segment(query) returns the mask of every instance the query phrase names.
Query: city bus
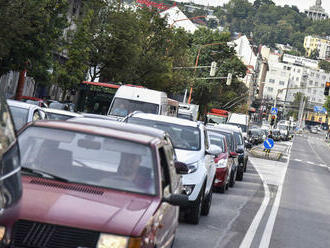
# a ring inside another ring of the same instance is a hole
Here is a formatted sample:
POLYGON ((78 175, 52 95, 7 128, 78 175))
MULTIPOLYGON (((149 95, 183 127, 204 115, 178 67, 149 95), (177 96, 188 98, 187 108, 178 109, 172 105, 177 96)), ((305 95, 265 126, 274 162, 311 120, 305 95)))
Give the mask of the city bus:
POLYGON ((115 94, 120 86, 115 84, 107 83, 93 82, 83 81, 80 85, 79 89, 77 105, 76 106, 76 110, 80 112, 90 113, 97 114, 106 115, 109 107, 115 94))

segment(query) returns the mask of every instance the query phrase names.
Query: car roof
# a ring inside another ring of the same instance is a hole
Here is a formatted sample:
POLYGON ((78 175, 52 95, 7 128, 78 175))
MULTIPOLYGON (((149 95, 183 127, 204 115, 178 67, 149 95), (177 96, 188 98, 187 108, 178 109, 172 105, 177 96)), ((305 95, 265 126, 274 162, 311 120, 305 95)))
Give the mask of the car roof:
MULTIPOLYGON (((168 116, 162 115, 151 114, 145 113, 136 113, 131 116, 132 117, 151 120, 157 121, 166 122, 174 124, 188 126, 193 127, 197 127, 201 124, 200 123, 193 121, 188 120, 175 117, 168 116)), ((130 118, 129 116, 128 118, 130 118)))
POLYGON ((213 131, 211 130, 216 131, 222 131, 230 134, 234 134, 234 131, 232 130, 222 128, 220 127, 208 126, 206 127, 208 131, 213 131))
POLYGON ((224 138, 226 138, 225 135, 212 131, 208 131, 208 134, 210 134, 223 137, 224 138))
POLYGON ((229 124, 217 124, 213 127, 217 127, 225 129, 229 129, 235 132, 239 132, 242 133, 242 129, 237 126, 229 124))
POLYGON ((32 109, 30 108, 35 109, 33 108, 38 109, 42 109, 38 106, 33 104, 30 104, 25 102, 19 101, 8 99, 7 98, 7 103, 10 107, 11 106, 27 109, 32 109))
POLYGON ((44 111, 48 113, 51 113, 64 115, 77 117, 81 116, 81 114, 69 111, 57 109, 49 108, 43 108, 44 111))
POLYGON ((120 122, 112 120, 100 119, 94 118, 80 117, 77 117, 67 120, 68 122, 72 122, 85 124, 109 128, 113 129, 132 133, 136 133, 143 134, 160 138, 163 138, 166 134, 166 132, 162 130, 150 127, 143 126, 129 123, 120 122))
POLYGON ((61 129, 71 131, 78 132, 82 132, 91 134, 116 138, 144 144, 148 144, 154 142, 157 137, 152 136, 138 133, 132 133, 121 130, 117 130, 106 127, 97 126, 89 125, 81 123, 78 123, 67 121, 43 120, 28 123, 20 132, 20 135, 26 129, 32 126, 37 127, 57 129, 61 129))

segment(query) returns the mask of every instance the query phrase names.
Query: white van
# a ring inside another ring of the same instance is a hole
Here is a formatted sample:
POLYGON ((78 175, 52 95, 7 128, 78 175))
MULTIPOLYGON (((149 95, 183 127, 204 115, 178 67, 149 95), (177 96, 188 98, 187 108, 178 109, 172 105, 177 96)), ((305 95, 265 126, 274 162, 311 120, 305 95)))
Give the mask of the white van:
POLYGON ((230 124, 235 125, 241 128, 242 129, 243 137, 246 138, 247 138, 247 134, 249 123, 249 116, 245 114, 231 113, 228 118, 227 124, 230 124))
POLYGON ((168 107, 167 109, 168 101, 167 94, 163 92, 140 87, 128 86, 121 86, 117 91, 113 99, 108 112, 108 116, 113 116, 118 118, 122 118, 135 111, 140 111, 145 113, 149 113, 161 115, 167 115, 168 107))

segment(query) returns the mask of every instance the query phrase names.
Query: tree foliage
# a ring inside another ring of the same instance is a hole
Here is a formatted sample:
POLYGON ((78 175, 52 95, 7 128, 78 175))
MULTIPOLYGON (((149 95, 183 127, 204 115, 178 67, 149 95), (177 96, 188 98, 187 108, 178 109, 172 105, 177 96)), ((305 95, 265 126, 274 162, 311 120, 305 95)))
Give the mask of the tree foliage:
POLYGON ((289 44, 295 47, 304 55, 304 51, 303 43, 305 35, 311 35, 315 34, 323 36, 330 35, 330 20, 325 20, 312 22, 304 13, 300 13, 296 6, 276 6, 272 0, 256 0, 253 4, 246 0, 232 0, 223 7, 217 8, 215 13, 220 20, 222 25, 229 28, 233 32, 239 32, 244 33, 249 36, 252 34, 253 38, 257 44, 264 44, 269 46, 275 48, 275 43, 289 44))
POLYGON ((319 60, 319 68, 324 70, 325 72, 330 73, 330 62, 329 62, 325 60, 321 60, 320 62, 319 60))
POLYGON ((18 71, 27 68, 29 75, 39 80, 47 80, 49 73, 47 72, 52 66, 53 56, 53 52, 58 50, 61 45, 63 30, 67 24, 66 16, 67 8, 67 0, 62 0, 0 0, 0 75, 12 70, 18 71))

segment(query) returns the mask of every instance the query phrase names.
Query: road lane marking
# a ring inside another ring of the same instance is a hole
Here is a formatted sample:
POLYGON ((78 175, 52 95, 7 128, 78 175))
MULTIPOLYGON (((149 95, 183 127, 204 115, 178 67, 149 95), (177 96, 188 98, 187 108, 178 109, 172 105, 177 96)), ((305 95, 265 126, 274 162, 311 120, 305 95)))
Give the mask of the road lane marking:
POLYGON ((284 169, 284 173, 282 175, 281 182, 278 188, 275 200, 272 207, 264 232, 260 243, 259 248, 268 248, 269 246, 272 235, 275 222, 278 212, 278 210, 280 206, 280 202, 282 194, 283 187, 285 178, 289 164, 290 161, 291 151, 293 143, 292 143, 288 151, 289 151, 289 158, 284 169))
MULTIPOLYGON (((259 225, 264 215, 270 200, 270 191, 268 186, 265 182, 264 178, 263 177, 259 172, 256 166, 253 167, 257 170, 257 171, 263 183, 264 191, 265 193, 264 198, 260 207, 251 224, 248 230, 245 235, 243 240, 240 246, 240 248, 247 248, 251 247, 251 246, 259 225)), ((250 162, 253 164, 251 161, 250 162)))
POLYGON ((294 161, 299 162, 303 162, 303 160, 297 159, 293 159, 294 161))

